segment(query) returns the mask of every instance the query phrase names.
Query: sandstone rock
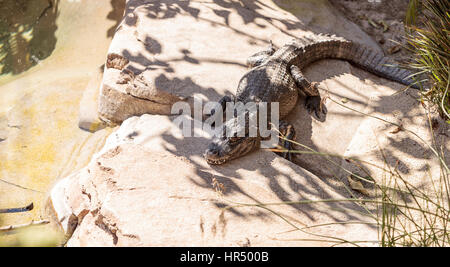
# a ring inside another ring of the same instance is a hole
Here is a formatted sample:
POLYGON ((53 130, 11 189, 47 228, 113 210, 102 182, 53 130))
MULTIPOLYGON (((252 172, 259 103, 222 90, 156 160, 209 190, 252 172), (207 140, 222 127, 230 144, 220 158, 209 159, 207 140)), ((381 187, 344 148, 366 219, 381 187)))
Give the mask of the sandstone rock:
POLYGON ((201 96, 207 100, 218 101, 221 96, 234 92, 239 80, 246 70, 245 62, 247 57, 267 46, 271 39, 276 46, 281 46, 294 37, 303 36, 311 31, 337 34, 352 40, 368 44, 375 49, 379 49, 377 45, 355 25, 334 11, 327 1, 266 1, 262 2, 246 1, 182 1, 160 0, 156 1, 128 0, 124 17, 113 39, 110 47, 99 99, 99 114, 102 120, 114 123, 119 123, 131 116, 148 113, 169 115, 174 102, 188 100, 195 95, 201 96))
MULTIPOLYGON (((347 174, 342 168, 353 171, 357 170, 340 157, 299 154, 294 161, 298 166, 262 149, 222 166, 208 166, 202 156, 210 137, 203 133, 202 137, 183 137, 171 117, 156 115, 131 116, 145 113, 169 115, 172 102, 197 96, 216 101, 225 94, 232 93, 245 69, 244 62, 248 56, 266 46, 270 39, 279 47, 292 37, 306 34, 310 31, 334 33, 379 49, 374 42, 329 7, 326 1, 240 1, 219 2, 215 1, 130 1, 123 20, 109 50, 110 67, 106 68, 99 99, 99 113, 102 120, 123 124, 107 141, 104 148, 92 160, 87 167, 65 179, 54 190, 65 193, 52 193, 54 203, 67 203, 56 207, 57 213, 77 216, 79 224, 69 242, 71 246, 117 245, 204 246, 221 246, 249 244, 253 246, 326 245, 335 243, 295 229, 282 218, 300 227, 332 222, 369 221, 358 212, 361 208, 348 202, 335 203, 229 207, 240 204, 278 203, 285 201, 316 200, 352 197, 344 187, 347 174), (300 239, 321 239, 316 242, 305 242, 300 239)), ((376 154, 377 137, 382 135, 382 144, 392 151, 390 163, 409 155, 406 172, 413 168, 421 176, 427 169, 423 167, 426 151, 404 136, 386 133, 387 125, 338 105, 341 99, 347 99, 345 105, 353 109, 390 120, 403 119, 404 123, 431 141, 425 122, 424 111, 408 92, 391 95, 404 87, 367 73, 343 61, 327 60, 313 64, 304 72, 310 80, 320 82, 323 97, 329 97, 326 103, 328 114, 324 122, 317 121, 305 111, 302 98, 288 119, 297 129, 297 141, 320 152, 360 158, 382 166, 385 162, 376 154)), ((364 224, 340 225, 303 229, 311 233, 351 240, 377 240, 377 229, 364 224)), ((438 141, 448 147, 443 134, 438 141)), ((435 173, 440 165, 431 161, 435 173)), ((371 174, 380 176, 373 168, 371 174)), ((67 225, 60 215, 58 220, 67 225)))
MULTIPOLYGON (((70 209, 59 206, 55 208, 59 214, 75 214, 80 222, 68 244, 72 246, 236 246, 244 244, 254 246, 329 245, 334 243, 302 231, 318 234, 331 234, 336 237, 352 240, 376 240, 377 230, 367 225, 343 225, 298 231, 289 231, 294 229, 285 219, 300 228, 320 223, 367 219, 356 212, 361 209, 350 203, 328 203, 256 206, 264 203, 341 198, 345 192, 337 190, 307 171, 267 151, 259 151, 225 166, 210 166, 203 161, 202 154, 209 138, 192 137, 183 138, 180 131, 167 116, 145 115, 126 120, 120 128, 108 138, 104 148, 92 160, 86 168, 61 181, 52 194, 52 203, 65 203, 70 209), (299 239, 316 239, 319 241, 303 241, 299 239)), ((60 216, 61 222, 66 221, 60 216)))
POLYGON ((409 184, 419 188, 430 195, 434 195, 438 187, 432 186, 432 182, 437 184, 441 179, 443 168, 438 158, 429 147, 439 148, 439 153, 443 152, 443 160, 449 167, 450 163, 449 150, 450 152, 450 144, 448 136, 450 132, 450 125, 437 115, 434 119, 436 124, 433 130, 427 117, 431 114, 416 100, 421 98, 416 90, 399 93, 394 88, 398 86, 391 83, 389 87, 378 87, 383 89, 371 98, 369 105, 371 115, 396 124, 392 124, 371 118, 367 118, 359 125, 346 149, 344 156, 362 160, 373 164, 362 164, 365 171, 346 161, 341 161, 343 167, 363 177, 371 176, 380 184, 394 182, 379 166, 397 171, 409 184))
MULTIPOLYGON (((224 95, 234 93, 240 79, 247 70, 245 63, 248 56, 266 47, 271 39, 276 46, 281 46, 294 37, 307 35, 313 32, 332 33, 367 45, 380 52, 378 45, 352 23, 348 21, 338 13, 325 1, 267 1, 263 4, 250 1, 233 1, 226 3, 219 3, 212 1, 191 1, 182 3, 175 1, 155 1, 149 2, 132 0, 127 2, 127 7, 124 18, 112 42, 108 53, 112 59, 123 57, 121 68, 106 68, 99 99, 99 115, 103 121, 118 123, 133 115, 150 114, 171 114, 172 104, 178 101, 190 101, 195 97, 211 101, 217 101, 224 95)), ((352 115, 350 111, 329 103, 329 114, 326 123, 318 122, 305 112, 303 107, 304 99, 300 99, 298 106, 287 119, 297 128, 299 142, 321 151, 338 154, 343 154, 353 135, 363 118, 352 115)), ((347 62, 334 60, 325 60, 314 64, 305 70, 306 76, 312 81, 322 82, 323 94, 347 98, 351 100, 350 107, 365 110, 369 102, 367 97, 359 91, 370 92, 374 86, 360 80, 367 78, 383 83, 387 81, 363 72, 359 76, 351 74, 358 71, 347 62)), ((317 164, 318 156, 296 156, 295 162, 301 166, 306 167, 321 177, 333 177, 338 168, 317 164)))

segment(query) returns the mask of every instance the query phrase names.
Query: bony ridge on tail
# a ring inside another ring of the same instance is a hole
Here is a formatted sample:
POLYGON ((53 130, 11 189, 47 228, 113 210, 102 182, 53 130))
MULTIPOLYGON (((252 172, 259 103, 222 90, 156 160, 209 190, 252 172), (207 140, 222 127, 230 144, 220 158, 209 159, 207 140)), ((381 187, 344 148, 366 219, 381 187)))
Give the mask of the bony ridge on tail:
MULTIPOLYGON (((288 123, 282 120, 294 109, 298 99, 299 91, 307 96, 305 105, 308 111, 315 114, 319 118, 326 113, 326 108, 322 108, 321 99, 317 83, 308 81, 301 71, 313 62, 323 59, 338 59, 345 60, 365 70, 381 77, 407 85, 413 88, 419 89, 412 78, 413 73, 405 69, 401 69, 381 53, 374 51, 363 45, 334 36, 320 34, 309 37, 294 39, 279 49, 275 49, 272 44, 266 49, 251 56, 246 62, 251 68, 241 79, 234 97, 225 96, 219 102, 224 110, 227 102, 240 102, 244 104, 251 102, 260 103, 269 103, 278 102, 280 123, 279 130, 286 138, 291 140, 295 138, 295 129, 288 123)), ((206 161, 210 164, 222 164, 236 158, 242 157, 250 152, 259 148, 262 140, 261 135, 239 137, 237 134, 240 130, 235 118, 226 122, 221 126, 223 135, 216 136, 204 154, 206 161), (226 131, 227 126, 231 131, 226 131)), ((292 142, 281 142, 282 147, 288 151, 292 149, 292 142)), ((291 153, 284 153, 283 157, 291 160, 291 153)))

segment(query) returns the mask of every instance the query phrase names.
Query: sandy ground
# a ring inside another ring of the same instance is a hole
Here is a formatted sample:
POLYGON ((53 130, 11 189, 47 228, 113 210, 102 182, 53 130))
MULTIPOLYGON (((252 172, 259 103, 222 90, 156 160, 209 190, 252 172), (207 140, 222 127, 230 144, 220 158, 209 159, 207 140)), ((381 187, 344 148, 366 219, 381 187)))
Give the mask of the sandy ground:
POLYGON ((409 0, 400 0, 360 1, 337 0, 330 0, 330 2, 346 16, 350 20, 358 25, 368 34, 377 41, 382 48, 385 54, 399 61, 403 61, 407 60, 411 53, 398 45, 396 41, 402 44, 406 44, 405 40, 404 23, 409 0))

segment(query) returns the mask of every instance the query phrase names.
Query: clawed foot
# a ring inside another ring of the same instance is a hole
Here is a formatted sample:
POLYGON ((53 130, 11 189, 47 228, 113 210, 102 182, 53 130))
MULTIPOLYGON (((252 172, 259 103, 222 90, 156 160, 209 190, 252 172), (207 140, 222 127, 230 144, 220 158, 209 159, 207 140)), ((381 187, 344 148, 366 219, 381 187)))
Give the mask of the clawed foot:
POLYGON ((321 119, 322 117, 322 115, 326 115, 327 114, 327 110, 325 106, 326 105, 322 105, 320 96, 308 96, 305 104, 306 108, 311 115, 312 111, 317 117, 317 118, 321 119))
POLYGON ((281 122, 280 129, 281 137, 279 140, 279 145, 281 149, 286 150, 283 152, 277 153, 281 156, 286 159, 290 161, 292 161, 293 153, 290 151, 294 150, 293 144, 290 140, 295 140, 295 130, 292 125, 288 124, 284 122, 281 122))
POLYGON ((280 157, 281 156, 285 159, 292 161, 292 155, 293 153, 291 152, 293 149, 292 143, 290 141, 284 140, 283 149, 288 151, 280 153, 280 157))

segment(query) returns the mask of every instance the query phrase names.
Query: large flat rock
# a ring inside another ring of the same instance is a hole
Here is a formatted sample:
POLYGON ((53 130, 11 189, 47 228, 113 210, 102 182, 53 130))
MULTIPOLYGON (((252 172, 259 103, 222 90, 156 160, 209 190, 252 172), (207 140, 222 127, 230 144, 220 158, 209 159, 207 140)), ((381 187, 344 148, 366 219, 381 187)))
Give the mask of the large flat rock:
MULTIPOLYGON (((66 232, 74 215, 79 224, 68 244, 72 246, 113 245, 216 246, 239 245, 272 246, 303 245, 329 245, 339 241, 328 236, 348 240, 373 241, 377 239, 377 229, 366 224, 327 224, 339 222, 367 222, 368 218, 360 214, 362 208, 350 202, 279 205, 264 206, 263 203, 349 198, 362 196, 348 190, 346 170, 358 172, 357 168, 339 157, 299 154, 292 164, 268 151, 260 150, 221 166, 208 166, 202 156, 211 137, 184 137, 169 115, 172 103, 197 96, 206 100, 217 101, 224 95, 233 93, 239 80, 246 70, 244 64, 247 57, 265 47, 271 39, 279 47, 293 37, 320 32, 333 33, 378 49, 372 40, 330 7, 327 1, 129 1, 125 14, 110 47, 99 97, 99 113, 102 120, 123 125, 108 138, 105 146, 84 169, 62 180, 53 190, 52 199, 58 218, 66 232), (328 225, 295 231, 294 225, 300 228, 320 224, 328 225)), ((423 164, 431 164, 433 173, 439 173, 439 163, 429 158, 427 147, 408 135, 406 131, 396 133, 390 125, 342 106, 398 123, 424 137, 425 141, 431 143, 433 138, 428 132, 426 113, 413 92, 398 93, 403 86, 369 74, 343 61, 325 60, 312 65, 304 71, 310 80, 320 82, 323 96, 329 98, 326 103, 328 111, 325 121, 317 121, 305 111, 302 98, 287 119, 296 127, 297 141, 320 152, 365 160, 372 165, 362 165, 372 176, 383 177, 374 165, 384 166, 385 162, 379 153, 380 147, 390 152, 389 165, 404 163, 407 168, 404 173, 421 178, 429 170, 423 164)), ((440 119, 437 142, 448 150, 448 127, 440 119)))
MULTIPOLYGON (((99 98, 99 115, 102 120, 113 123, 119 123, 131 116, 146 114, 157 114, 170 115, 173 103, 182 100, 190 101, 194 96, 207 101, 217 101, 225 95, 234 94, 241 76, 248 70, 245 64, 247 57, 267 47, 270 39, 278 48, 293 38, 319 33, 332 33, 357 42, 363 43, 375 50, 380 50, 377 44, 354 24, 347 20, 326 1, 264 1, 260 2, 248 1, 127 1, 124 17, 117 31, 110 46, 99 98)), ((298 106, 287 119, 296 127, 300 142, 324 153, 343 154, 363 119, 363 116, 356 116, 350 111, 328 102, 328 116, 325 122, 316 121, 304 110, 304 99, 300 99, 298 106)), ((346 62, 335 60, 324 60, 312 65, 305 70, 306 76, 312 81, 321 82, 322 94, 332 96, 338 99, 346 98, 350 107, 365 111, 368 107, 370 96, 378 89, 377 84, 388 83, 383 79, 360 71, 346 62)), ((306 157, 298 156, 294 161, 301 166, 306 167, 317 175, 329 178, 334 177, 338 169, 317 163, 319 157, 312 156, 306 157)))
MULTIPOLYGON (((99 114, 101 119, 108 122, 119 123, 131 116, 146 114, 170 114, 172 103, 182 100, 188 100, 194 96, 217 102, 223 95, 234 93, 239 80, 246 70, 246 58, 266 47, 271 39, 276 46, 281 46, 294 37, 300 37, 310 33, 333 33, 355 41, 365 43, 375 49, 379 49, 377 45, 355 25, 334 11, 327 1, 182 1, 160 0, 156 1, 128 0, 126 6, 124 17, 113 39, 110 47, 99 99, 99 114)), ((335 69, 343 69, 343 65, 338 65, 335 69)))
POLYGON ((311 173, 267 151, 252 154, 232 164, 221 166, 209 166, 202 158, 203 151, 208 142, 208 137, 183 137, 179 128, 172 122, 170 117, 154 115, 144 115, 126 120, 119 129, 108 138, 104 147, 84 169, 62 180, 52 191, 52 201, 63 226, 67 229, 68 221, 72 214, 77 216, 79 223, 68 245, 75 246, 276 246, 330 245, 341 242, 338 238, 349 240, 376 240, 377 230, 369 225, 361 224, 354 225, 343 224, 298 230, 294 227, 302 228, 308 226, 336 222, 369 221, 368 217, 361 215, 362 209, 351 203, 327 203, 280 205, 263 205, 269 203, 342 198, 342 192, 330 186, 311 173), (320 237, 316 235, 330 235, 335 238, 320 237))

